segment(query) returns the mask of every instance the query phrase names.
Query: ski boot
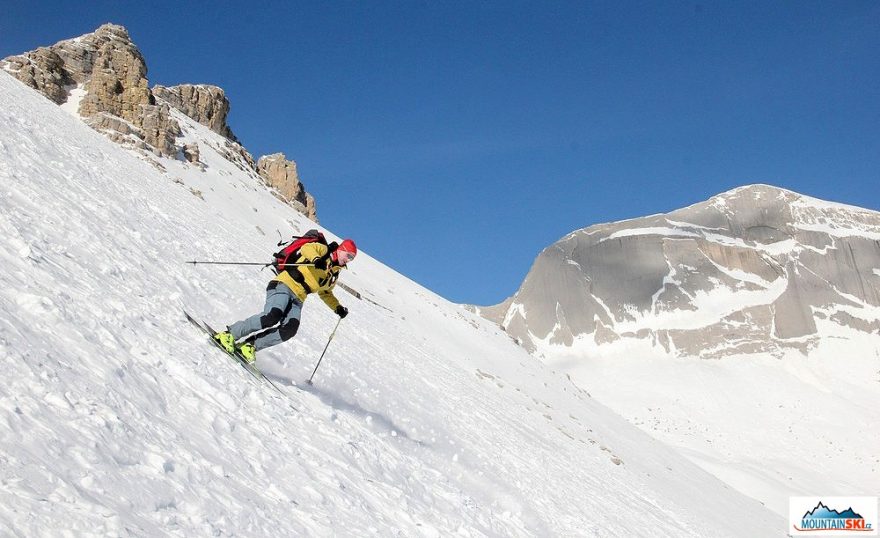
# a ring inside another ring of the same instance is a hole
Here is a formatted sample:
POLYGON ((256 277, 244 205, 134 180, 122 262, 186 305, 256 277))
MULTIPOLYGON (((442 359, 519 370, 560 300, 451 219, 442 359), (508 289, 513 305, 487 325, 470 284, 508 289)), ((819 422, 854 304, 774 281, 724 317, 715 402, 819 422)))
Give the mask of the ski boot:
POLYGON ((254 344, 249 342, 246 342, 236 347, 238 354, 244 359, 247 364, 253 364, 256 359, 256 350, 254 344))
POLYGON ((233 335, 228 331, 222 331, 214 334, 213 339, 225 350, 230 354, 235 354, 235 339, 233 335))

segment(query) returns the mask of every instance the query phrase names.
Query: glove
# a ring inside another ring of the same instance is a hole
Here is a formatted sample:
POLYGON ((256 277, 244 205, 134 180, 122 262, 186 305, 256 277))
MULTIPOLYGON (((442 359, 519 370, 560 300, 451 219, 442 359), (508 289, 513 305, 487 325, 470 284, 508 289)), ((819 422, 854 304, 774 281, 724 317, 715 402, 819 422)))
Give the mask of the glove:
POLYGON ((314 267, 318 269, 325 270, 327 269, 329 264, 330 256, 328 255, 314 260, 314 267))
POLYGON ((348 310, 345 306, 340 305, 335 309, 335 313, 341 318, 345 318, 348 314, 348 310))

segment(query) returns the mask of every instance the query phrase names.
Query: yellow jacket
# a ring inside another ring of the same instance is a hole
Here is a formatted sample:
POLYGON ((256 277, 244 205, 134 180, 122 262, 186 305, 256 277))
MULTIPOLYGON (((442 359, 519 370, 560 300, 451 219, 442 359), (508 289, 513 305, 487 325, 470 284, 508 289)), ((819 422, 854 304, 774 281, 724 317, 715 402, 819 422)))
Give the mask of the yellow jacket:
MULTIPOLYGON (((332 291, 342 267, 331 265, 328 260, 328 269, 322 269, 311 266, 304 266, 292 267, 279 273, 274 280, 281 282, 288 286, 303 303, 309 293, 316 293, 334 312, 340 304, 332 291)), ((328 254, 329 247, 320 243, 312 242, 302 246, 299 251, 299 258, 292 263, 314 263, 328 254)))

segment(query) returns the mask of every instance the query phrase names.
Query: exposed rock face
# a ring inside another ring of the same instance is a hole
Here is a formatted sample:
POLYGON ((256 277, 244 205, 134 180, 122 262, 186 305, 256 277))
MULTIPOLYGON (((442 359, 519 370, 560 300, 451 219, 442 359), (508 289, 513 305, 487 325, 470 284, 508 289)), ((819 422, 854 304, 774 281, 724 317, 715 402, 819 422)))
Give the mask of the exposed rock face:
POLYGON ((191 163, 198 163, 200 159, 200 152, 199 147, 197 143, 191 143, 184 145, 183 150, 184 158, 191 163))
POLYGON ((134 123, 139 123, 142 105, 155 105, 154 100, 148 86, 146 64, 142 56, 121 27, 100 27, 96 35, 100 35, 107 30, 114 37, 103 42, 95 52, 92 70, 85 84, 86 94, 80 105, 80 113, 87 117, 99 112, 107 112, 134 123))
POLYGON ((41 92, 48 98, 57 104, 65 103, 67 97, 67 91, 66 87, 76 83, 68 72, 64 70, 64 61, 54 50, 44 47, 40 48, 22 55, 8 57, 0 63, 5 70, 27 85, 41 92))
POLYGON ((270 186, 277 190, 283 199, 294 205, 310 219, 317 222, 316 208, 314 198, 306 192, 304 187, 299 178, 295 162, 286 159, 284 153, 275 154, 261 157, 257 162, 257 170, 270 186))
POLYGON ((227 139, 224 142, 222 147, 215 148, 225 159, 233 163, 240 169, 244 171, 257 171, 256 164, 251 154, 240 144, 227 139))
POLYGON ((78 112, 86 123, 118 143, 166 157, 181 158, 204 169, 207 165, 201 161, 199 142, 177 143, 183 131, 171 112, 173 108, 225 138, 222 142, 200 139, 201 143, 246 172, 259 174, 284 200, 309 218, 317 222, 315 199, 305 191, 296 171, 296 163, 286 160, 283 154, 270 155, 255 162, 253 156, 240 144, 227 123, 230 104, 223 89, 215 86, 186 84, 169 87, 158 85, 151 90, 148 83, 146 62, 124 27, 107 23, 92 33, 59 42, 54 45, 0 60, 0 67, 57 104, 65 104, 77 85, 81 88, 78 112))
POLYGON ((79 113, 88 123, 105 132, 112 132, 120 123, 107 118, 107 113, 129 123, 113 139, 130 142, 137 138, 161 155, 172 156, 178 153, 174 141, 180 134, 179 124, 170 117, 168 105, 157 105, 148 85, 146 62, 123 26, 104 24, 94 33, 60 42, 50 47, 5 59, 2 66, 25 83, 41 92, 59 105, 67 100, 67 87, 77 84, 84 85, 85 95, 79 106, 79 113))
POLYGON ((178 150, 175 141, 181 133, 179 124, 171 117, 169 107, 164 105, 142 105, 140 120, 146 142, 158 149, 162 155, 175 156, 178 150))
POLYGON ((117 143, 145 150, 149 150, 150 148, 145 141, 145 136, 143 130, 131 123, 111 114, 105 113, 98 113, 84 119, 85 123, 117 143))
POLYGON ((780 352, 788 348, 807 352, 822 336, 818 323, 880 335, 880 213, 849 206, 828 203, 772 187, 757 184, 719 195, 705 202, 667 214, 586 228, 570 234, 541 252, 518 292, 504 303, 480 310, 485 317, 495 320, 532 352, 557 346, 599 346, 625 339, 644 340, 673 355, 715 357, 741 353, 780 352))
POLYGON ((158 85, 154 87, 152 91, 156 97, 165 101, 172 106, 198 122, 210 128, 215 132, 235 142, 238 141, 227 124, 227 118, 230 108, 230 104, 223 89, 216 86, 184 84, 170 87, 158 85))

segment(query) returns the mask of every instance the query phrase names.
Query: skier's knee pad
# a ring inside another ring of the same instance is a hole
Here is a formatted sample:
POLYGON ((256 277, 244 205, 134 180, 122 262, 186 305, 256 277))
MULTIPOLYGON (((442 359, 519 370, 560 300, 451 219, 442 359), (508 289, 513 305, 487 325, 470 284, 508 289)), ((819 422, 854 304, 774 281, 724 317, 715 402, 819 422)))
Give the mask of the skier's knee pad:
POLYGON ((293 337, 297 333, 300 322, 298 319, 292 319, 287 323, 281 326, 279 330, 279 335, 283 342, 293 337))
POLYGON ((264 329, 271 327, 275 325, 283 319, 284 315, 284 311, 278 308, 272 308, 271 310, 260 318, 261 326, 264 329))

